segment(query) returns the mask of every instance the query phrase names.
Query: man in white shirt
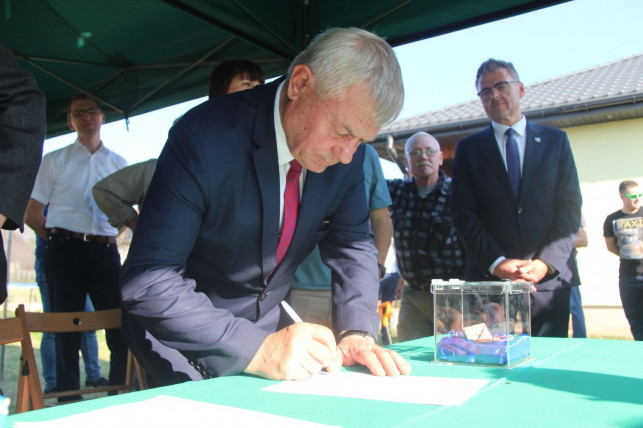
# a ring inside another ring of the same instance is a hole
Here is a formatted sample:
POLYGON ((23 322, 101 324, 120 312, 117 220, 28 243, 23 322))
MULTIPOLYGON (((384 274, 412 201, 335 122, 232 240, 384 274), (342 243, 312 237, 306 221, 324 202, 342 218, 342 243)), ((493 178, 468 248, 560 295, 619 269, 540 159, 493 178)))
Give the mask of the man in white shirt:
MULTIPOLYGON (((118 278, 121 264, 116 243, 117 230, 109 224, 106 217, 95 203, 91 193, 92 186, 104 177, 127 165, 125 159, 105 147, 100 138, 100 129, 104 119, 104 114, 94 99, 86 94, 79 94, 70 101, 68 112, 68 126, 78 134, 75 143, 44 156, 27 209, 25 221, 38 235, 48 240, 47 251, 47 272, 50 289, 51 306, 54 312, 83 311, 88 293, 97 310, 119 308, 118 278), (46 206, 49 206, 47 217, 42 214, 46 206)), ((61 391, 80 388, 78 355, 80 344, 80 333, 56 334, 56 367, 57 389, 61 391)), ((111 353, 109 384, 120 384, 124 381, 127 348, 119 330, 108 330, 105 336, 111 353)), ((79 397, 67 397, 67 401, 79 397)))

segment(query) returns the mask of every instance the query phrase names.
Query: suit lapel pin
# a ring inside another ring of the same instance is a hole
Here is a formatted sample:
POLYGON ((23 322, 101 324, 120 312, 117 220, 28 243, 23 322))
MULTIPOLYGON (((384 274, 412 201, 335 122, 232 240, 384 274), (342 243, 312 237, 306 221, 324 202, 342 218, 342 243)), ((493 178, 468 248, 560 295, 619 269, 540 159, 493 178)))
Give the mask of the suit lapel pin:
POLYGON ((539 137, 535 137, 535 142, 537 143, 541 143, 541 138, 539 137))

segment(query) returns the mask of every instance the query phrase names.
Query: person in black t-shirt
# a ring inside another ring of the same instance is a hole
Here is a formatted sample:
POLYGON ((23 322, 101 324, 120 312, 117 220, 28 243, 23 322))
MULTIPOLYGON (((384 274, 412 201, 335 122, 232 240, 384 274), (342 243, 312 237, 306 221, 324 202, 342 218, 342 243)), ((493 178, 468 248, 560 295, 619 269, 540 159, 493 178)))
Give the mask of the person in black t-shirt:
POLYGON ((643 340, 643 213, 640 209, 642 194, 637 182, 630 180, 620 182, 619 189, 620 196, 623 203, 623 208, 609 215, 606 219, 604 225, 604 233, 607 249, 620 257, 619 280, 619 291, 626 317, 630 325, 634 339, 638 341, 643 340))

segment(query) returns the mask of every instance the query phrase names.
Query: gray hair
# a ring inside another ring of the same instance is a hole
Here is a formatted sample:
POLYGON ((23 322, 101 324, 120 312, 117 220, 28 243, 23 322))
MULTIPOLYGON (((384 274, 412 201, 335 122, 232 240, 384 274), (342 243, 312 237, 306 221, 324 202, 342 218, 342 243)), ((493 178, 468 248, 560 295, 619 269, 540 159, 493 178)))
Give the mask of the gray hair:
POLYGON ((517 72, 512 63, 491 58, 482 63, 479 68, 477 72, 475 83, 476 89, 478 89, 479 82, 485 74, 495 71, 502 68, 506 69, 511 76, 514 80, 520 80, 517 72))
POLYGON ((427 138, 432 141, 435 141, 438 146, 438 149, 442 149, 441 148, 439 141, 434 137, 430 134, 426 132, 421 131, 414 134, 408 138, 405 144, 405 153, 408 154, 411 147, 418 139, 423 138, 427 138))
POLYGON ((317 95, 323 98, 341 96, 349 86, 366 83, 370 88, 370 94, 374 104, 374 121, 381 126, 395 119, 401 111, 404 100, 404 91, 401 70, 395 54, 390 45, 377 35, 358 28, 331 28, 317 35, 306 49, 297 55, 291 64, 288 72, 289 76, 296 65, 307 65, 313 73, 317 95))
POLYGON ((626 189, 629 187, 638 187, 638 183, 636 181, 632 180, 624 180, 626 181, 622 181, 619 185, 619 193, 625 193, 626 189))

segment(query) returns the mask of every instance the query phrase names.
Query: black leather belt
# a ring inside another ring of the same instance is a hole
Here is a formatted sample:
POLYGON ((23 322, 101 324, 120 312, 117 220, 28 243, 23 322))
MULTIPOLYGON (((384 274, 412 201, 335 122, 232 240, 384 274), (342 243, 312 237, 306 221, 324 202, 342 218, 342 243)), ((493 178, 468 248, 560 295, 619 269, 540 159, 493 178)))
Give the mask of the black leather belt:
POLYGON ((68 230, 63 228, 51 228, 49 234, 51 235, 64 237, 89 242, 104 244, 116 244, 116 237, 110 236, 106 236, 85 234, 68 230))
POLYGON ((405 282, 405 285, 407 285, 412 289, 424 292, 431 293, 431 283, 418 285, 413 285, 407 282, 405 282))

